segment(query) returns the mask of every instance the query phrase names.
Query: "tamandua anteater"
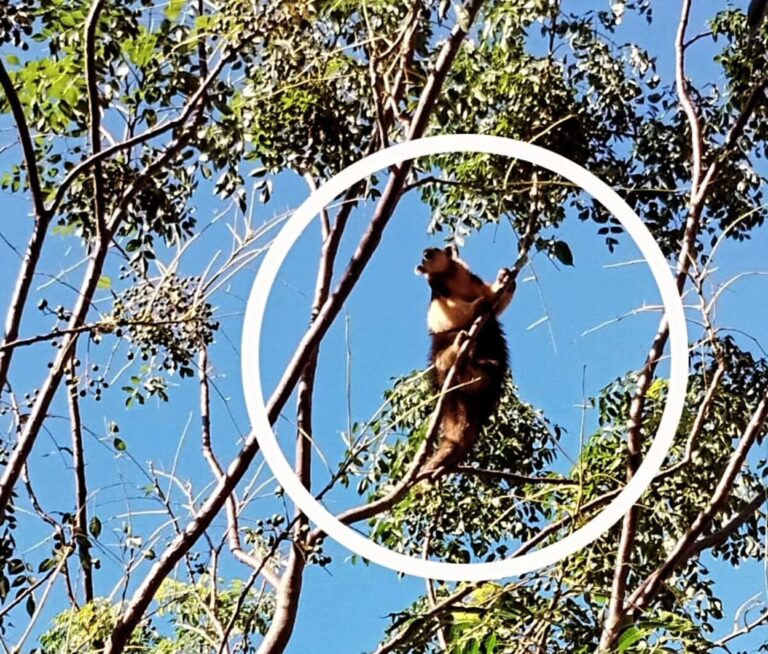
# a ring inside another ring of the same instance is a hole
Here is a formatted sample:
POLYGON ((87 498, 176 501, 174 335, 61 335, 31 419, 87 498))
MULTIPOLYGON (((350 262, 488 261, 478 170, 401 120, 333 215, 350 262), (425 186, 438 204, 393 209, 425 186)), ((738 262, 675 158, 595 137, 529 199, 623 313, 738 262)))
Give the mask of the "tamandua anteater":
MULTIPOLYGON (((501 394, 504 377, 508 369, 508 353, 504 334, 496 316, 502 312, 511 301, 515 285, 513 281, 500 298, 494 315, 490 316, 472 344, 454 377, 456 389, 446 392, 440 422, 440 437, 437 447, 425 464, 422 473, 429 473, 433 480, 452 469, 466 457, 477 440, 483 426, 496 408, 501 394)), ((502 269, 493 284, 488 284, 472 272, 452 245, 443 249, 431 248, 424 250, 422 261, 415 272, 425 276, 432 291, 427 320, 431 339, 430 364, 434 365, 433 385, 437 393, 441 389, 474 320, 482 313, 489 310, 497 291, 505 286, 510 274, 510 270, 502 269)))

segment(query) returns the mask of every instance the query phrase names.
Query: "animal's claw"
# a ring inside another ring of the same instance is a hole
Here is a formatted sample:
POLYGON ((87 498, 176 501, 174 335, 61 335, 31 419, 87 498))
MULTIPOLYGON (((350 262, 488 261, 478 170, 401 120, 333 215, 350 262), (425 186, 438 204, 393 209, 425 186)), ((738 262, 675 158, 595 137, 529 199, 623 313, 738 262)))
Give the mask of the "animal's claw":
POLYGON ((504 268, 499 271, 497 278, 497 283, 501 286, 505 286, 509 280, 512 276, 513 272, 510 268, 504 268))
POLYGON ((465 330, 460 330, 456 335, 454 342, 455 347, 461 347, 469 338, 469 333, 465 330))

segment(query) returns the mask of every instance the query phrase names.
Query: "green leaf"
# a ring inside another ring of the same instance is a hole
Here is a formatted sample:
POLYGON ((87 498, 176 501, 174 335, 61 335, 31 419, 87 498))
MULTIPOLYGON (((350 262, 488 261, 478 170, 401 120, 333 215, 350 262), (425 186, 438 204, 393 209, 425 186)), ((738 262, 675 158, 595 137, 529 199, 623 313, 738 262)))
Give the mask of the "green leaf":
POLYGON ((168 20, 172 21, 176 21, 179 17, 184 7, 186 0, 171 0, 166 8, 165 12, 165 16, 168 20))
POLYGON ((19 559, 12 559, 8 564, 8 570, 11 574, 15 575, 19 574, 25 570, 24 563, 19 559))
POLYGON ((45 572, 51 569, 55 566, 55 559, 49 558, 44 560, 40 563, 38 568, 38 572, 41 573, 45 572))
POLYGON ((554 244, 553 251, 554 255, 563 265, 570 266, 574 265, 573 255, 567 243, 563 241, 556 241, 554 244))
POLYGON ((125 442, 121 439, 116 437, 113 442, 115 449, 121 452, 126 450, 127 446, 125 442))
POLYGON ((5 58, 7 63, 15 66, 20 65, 20 61, 18 57, 17 56, 12 54, 8 54, 5 58))
POLYGON ((51 230, 54 235, 63 236, 69 236, 75 233, 77 229, 77 224, 73 223, 61 225, 55 225, 51 230))
POLYGON ((31 593, 27 598, 25 607, 28 614, 31 618, 34 614, 36 606, 34 598, 31 593))
MULTIPOLYGON (((91 534, 94 538, 98 538, 101 533, 102 529, 102 525, 100 520, 97 516, 93 516, 89 523, 89 530, 91 534)), ((122 449, 125 449, 124 444, 122 449)))
POLYGON ((110 289, 112 285, 111 277, 103 275, 98 279, 97 288, 103 290, 110 289))
POLYGON ((619 639, 618 646, 618 651, 623 652, 627 651, 633 645, 644 638, 647 634, 646 630, 642 630, 635 626, 632 626, 623 632, 619 639))

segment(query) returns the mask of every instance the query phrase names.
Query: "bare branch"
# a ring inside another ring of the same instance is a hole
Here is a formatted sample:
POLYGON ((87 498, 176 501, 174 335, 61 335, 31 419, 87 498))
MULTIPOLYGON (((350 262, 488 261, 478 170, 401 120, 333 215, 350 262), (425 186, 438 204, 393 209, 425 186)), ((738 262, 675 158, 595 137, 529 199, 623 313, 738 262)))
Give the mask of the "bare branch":
POLYGON ((479 468, 468 466, 458 466, 455 471, 465 474, 471 474, 505 480, 513 484, 558 485, 578 485, 579 481, 560 477, 536 477, 517 474, 506 470, 495 470, 479 468))
POLYGON ((32 197, 34 212, 37 221, 44 221, 48 218, 44 205, 44 195, 40 181, 37 158, 31 135, 21 102, 10 77, 1 59, 0 61, 0 84, 8 102, 14 119, 21 144, 26 166, 29 186, 32 197))
POLYGON ((73 464, 75 476, 75 493, 76 505, 74 525, 75 538, 79 551, 79 558, 83 574, 84 599, 86 603, 93 601, 94 593, 90 545, 88 537, 87 488, 83 442, 82 437, 82 426, 77 387, 75 380, 75 354, 74 351, 69 366, 70 385, 67 390, 72 448, 73 464))
MULTIPOLYGON (((211 439, 211 429, 207 349, 201 348, 199 356, 200 406, 202 452, 217 480, 221 483, 224 473, 213 451, 211 439)), ((258 569, 263 577, 274 589, 280 585, 280 578, 266 564, 265 560, 252 556, 243 550, 239 535, 237 499, 233 490, 227 500, 227 537, 229 549, 237 560, 254 569, 258 569)))
POLYGON ((750 633, 755 629, 761 626, 768 624, 768 610, 766 610, 757 618, 751 622, 746 624, 742 627, 733 631, 729 634, 720 639, 713 644, 716 647, 722 648, 730 651, 726 646, 727 643, 743 635, 750 633))
MULTIPOLYGON (((101 149, 101 109, 99 104, 98 84, 96 66, 96 34, 98 23, 103 6, 103 0, 93 0, 86 22, 85 37, 85 73, 88 99, 91 149, 92 155, 98 155, 101 149)), ((94 164, 93 176, 94 192, 94 206, 97 230, 99 234, 104 233, 106 226, 106 201, 101 160, 97 160, 94 164)))
POLYGON ((676 64, 675 74, 676 80, 676 87, 679 100, 687 119, 691 133, 691 148, 692 180, 691 197, 693 198, 697 195, 701 178, 702 162, 702 142, 701 127, 698 116, 692 102, 687 86, 685 71, 685 37, 689 20, 692 0, 683 0, 680 18, 675 42, 676 64))
POLYGON ((665 561, 657 570, 646 578, 633 593, 627 602, 633 612, 643 610, 657 594, 662 584, 671 574, 676 569, 696 552, 696 540, 711 524, 715 516, 721 511, 728 499, 737 476, 752 446, 763 430, 768 416, 768 392, 761 400, 753 414, 743 434, 720 479, 711 499, 678 541, 665 561))
MULTIPOLYGON (((21 143, 27 169, 28 181, 33 203, 35 218, 33 231, 27 246, 20 270, 16 279, 16 283, 6 319, 3 338, 1 346, 17 339, 22 316, 26 306, 35 270, 40 257, 50 220, 50 216, 44 206, 44 196, 39 176, 37 159, 32 139, 22 106, 9 75, 2 61, 0 61, 0 82, 14 118, 21 143)), ((0 350, 0 392, 4 390, 11 359, 11 353, 0 350)))

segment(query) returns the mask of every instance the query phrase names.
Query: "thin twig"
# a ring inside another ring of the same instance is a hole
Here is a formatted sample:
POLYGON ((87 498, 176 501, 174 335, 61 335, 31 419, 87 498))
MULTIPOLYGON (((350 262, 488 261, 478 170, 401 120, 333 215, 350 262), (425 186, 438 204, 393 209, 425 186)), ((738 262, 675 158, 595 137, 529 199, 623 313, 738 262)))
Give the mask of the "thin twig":
MULTIPOLYGON (((89 112, 89 125, 91 152, 92 156, 98 155, 101 150, 101 112, 98 89, 96 57, 96 43, 98 23, 103 6, 104 0, 93 0, 86 22, 85 31, 85 72, 89 112)), ((93 168, 94 205, 97 233, 104 234, 106 227, 106 201, 104 185, 102 164, 101 160, 96 160, 93 168)))
POLYGON ((76 505, 74 526, 75 538, 79 551, 79 559, 83 574, 84 597, 86 604, 94 600, 94 594, 92 564, 88 534, 87 496, 87 483, 86 479, 84 451, 82 436, 82 425, 77 386, 75 382, 76 377, 75 364, 76 353, 73 352, 69 368, 70 385, 67 391, 68 404, 69 410, 73 465, 75 477, 75 493, 76 505))
POLYGON ((768 610, 766 610, 757 618, 751 622, 746 624, 742 627, 733 631, 729 634, 721 638, 712 644, 713 646, 728 649, 725 644, 743 635, 745 635, 751 632, 758 627, 768 624, 768 610))
MULTIPOLYGON (((220 483, 224 473, 213 451, 211 440, 211 425, 208 374, 208 358, 207 351, 204 346, 199 352, 200 407, 201 429, 202 452, 216 478, 220 483)), ((254 569, 259 569, 263 577, 274 588, 278 588, 280 584, 280 577, 267 566, 265 560, 251 555, 243 550, 239 536, 237 500, 233 490, 226 503, 227 520, 227 538, 229 549, 236 559, 254 569)))
POLYGON ((486 469, 468 466, 457 466, 455 470, 460 473, 473 475, 485 476, 504 480, 514 484, 555 485, 578 485, 579 481, 561 477, 537 477, 518 474, 505 470, 498 470, 486 469))

